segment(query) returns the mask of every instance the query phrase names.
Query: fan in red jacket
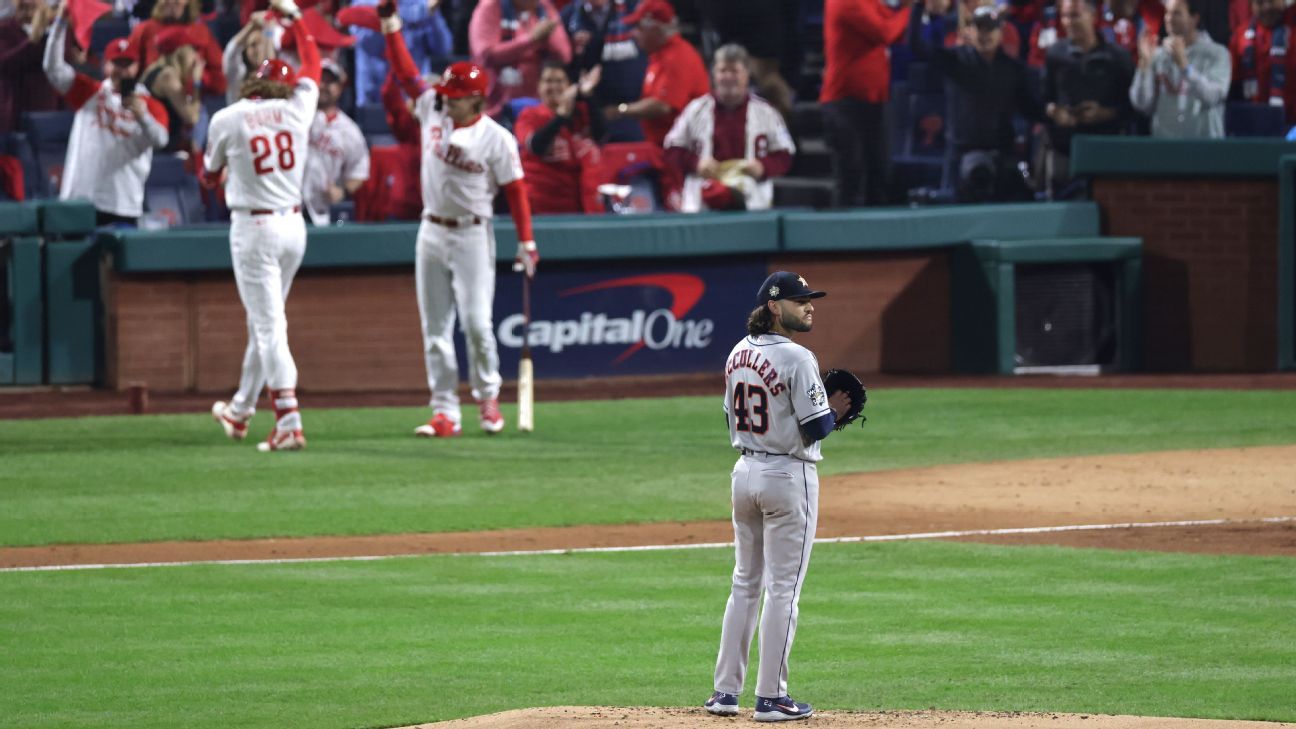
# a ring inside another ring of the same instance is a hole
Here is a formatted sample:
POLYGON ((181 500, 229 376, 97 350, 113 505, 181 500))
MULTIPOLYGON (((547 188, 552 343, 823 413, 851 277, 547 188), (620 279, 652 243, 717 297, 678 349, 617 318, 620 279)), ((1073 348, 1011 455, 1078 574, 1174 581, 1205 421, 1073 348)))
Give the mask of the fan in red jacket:
POLYGON ((825 64, 821 95, 828 142, 839 162, 835 166, 837 201, 839 207, 886 204, 892 197, 889 187, 889 156, 884 123, 884 107, 889 98, 890 70, 889 47, 903 35, 909 23, 911 0, 903 0, 899 9, 892 9, 879 0, 824 0, 824 42, 825 64))
POLYGON ((521 148, 521 161, 528 183, 527 190, 533 213, 594 213, 603 211, 596 190, 596 178, 600 160, 600 151, 596 140, 602 136, 601 116, 591 113, 587 101, 600 80, 600 67, 596 66, 582 75, 579 84, 572 84, 561 61, 550 59, 543 63, 538 87, 541 103, 524 109, 516 121, 514 131, 521 148))

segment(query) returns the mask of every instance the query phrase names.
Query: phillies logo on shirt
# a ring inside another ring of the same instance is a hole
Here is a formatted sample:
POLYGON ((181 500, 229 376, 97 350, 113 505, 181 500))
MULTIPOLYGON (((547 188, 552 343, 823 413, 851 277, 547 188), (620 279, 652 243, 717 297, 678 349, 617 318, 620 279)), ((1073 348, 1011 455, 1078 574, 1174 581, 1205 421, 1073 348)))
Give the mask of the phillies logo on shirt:
POLYGON ((95 124, 117 137, 126 138, 134 134, 138 128, 138 124, 134 114, 130 110, 123 108, 114 109, 110 107, 105 97, 101 94, 95 106, 95 124))

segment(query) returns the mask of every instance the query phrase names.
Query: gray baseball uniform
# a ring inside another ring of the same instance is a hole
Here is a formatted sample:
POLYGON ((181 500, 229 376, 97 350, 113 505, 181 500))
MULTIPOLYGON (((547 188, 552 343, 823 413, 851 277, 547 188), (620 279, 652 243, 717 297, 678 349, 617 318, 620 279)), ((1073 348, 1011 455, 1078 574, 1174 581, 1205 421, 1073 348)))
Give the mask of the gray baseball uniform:
MULTIPOLYGON (((714 680, 715 691, 737 696, 742 693, 762 589, 765 593, 761 617, 756 696, 774 700, 787 695, 788 658, 796 632, 799 599, 815 536, 818 507, 817 461, 821 460, 819 439, 828 433, 832 415, 816 358, 808 349, 775 332, 745 336, 733 349, 727 361, 725 407, 732 446, 741 454, 732 472, 732 515, 736 545, 731 594, 726 607, 714 680)), ((797 275, 780 273, 766 281, 793 280, 795 289, 780 296, 775 285, 771 298, 796 298, 798 294, 824 295, 810 290, 797 275)))

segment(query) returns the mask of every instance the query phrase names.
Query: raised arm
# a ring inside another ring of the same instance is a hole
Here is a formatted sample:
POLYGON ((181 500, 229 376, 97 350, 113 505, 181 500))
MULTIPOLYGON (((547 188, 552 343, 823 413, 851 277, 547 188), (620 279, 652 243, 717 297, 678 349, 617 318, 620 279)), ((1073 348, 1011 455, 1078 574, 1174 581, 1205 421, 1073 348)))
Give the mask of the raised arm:
POLYGON ((75 69, 65 61, 65 48, 68 23, 66 16, 66 3, 61 3, 58 9, 56 18, 51 28, 43 57, 43 68, 51 86, 61 95, 66 95, 72 87, 76 76, 75 69))
POLYGON ((386 45, 388 59, 391 63, 391 69, 401 87, 410 98, 417 99, 426 90, 420 78, 418 69, 411 56, 401 32, 402 22, 397 12, 394 0, 381 0, 377 8, 386 45))
POLYGON ((301 63, 298 73, 299 78, 309 78, 318 85, 321 72, 321 59, 315 39, 301 19, 301 13, 293 0, 272 0, 272 6, 279 15, 291 21, 286 31, 293 37, 301 63))

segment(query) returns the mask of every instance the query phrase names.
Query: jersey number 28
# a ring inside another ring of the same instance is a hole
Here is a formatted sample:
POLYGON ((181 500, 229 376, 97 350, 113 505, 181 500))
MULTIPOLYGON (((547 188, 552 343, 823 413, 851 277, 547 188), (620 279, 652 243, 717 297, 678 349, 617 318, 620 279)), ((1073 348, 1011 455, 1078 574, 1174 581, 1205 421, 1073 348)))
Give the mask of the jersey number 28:
POLYGON ((291 170, 295 165, 295 156, 293 148, 293 138, 291 132, 281 131, 274 136, 274 142, 272 146, 270 137, 263 135, 255 136, 250 138, 251 151, 254 156, 254 169, 257 175, 269 174, 275 170, 268 162, 277 149, 278 168, 284 171, 291 170))
POLYGON ((736 420, 736 431, 749 431, 758 435, 766 433, 768 429, 768 404, 766 390, 760 386, 740 382, 735 386, 733 394, 732 410, 736 420))

